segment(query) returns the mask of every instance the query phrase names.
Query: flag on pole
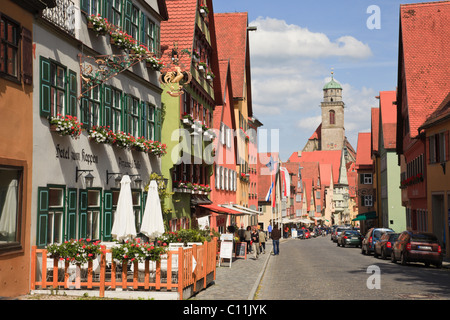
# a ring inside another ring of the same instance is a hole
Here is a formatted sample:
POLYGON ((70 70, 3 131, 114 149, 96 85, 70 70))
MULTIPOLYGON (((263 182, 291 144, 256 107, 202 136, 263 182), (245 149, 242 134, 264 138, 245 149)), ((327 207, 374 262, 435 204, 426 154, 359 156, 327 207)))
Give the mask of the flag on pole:
POLYGON ((273 187, 273 182, 272 182, 267 194, 265 198, 265 201, 268 202, 271 200, 272 191, 273 187))
POLYGON ((290 197, 290 176, 288 171, 287 168, 283 167, 280 168, 281 176, 281 181, 283 188, 283 197, 290 197))

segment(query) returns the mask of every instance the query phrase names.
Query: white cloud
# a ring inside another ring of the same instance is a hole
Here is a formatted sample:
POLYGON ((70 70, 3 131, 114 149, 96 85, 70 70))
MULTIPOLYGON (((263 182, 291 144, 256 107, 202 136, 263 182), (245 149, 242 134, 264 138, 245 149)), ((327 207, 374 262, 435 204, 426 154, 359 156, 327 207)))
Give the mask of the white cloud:
POLYGON ((257 26, 258 30, 250 36, 251 51, 255 57, 277 57, 280 59, 291 57, 292 58, 304 57, 317 59, 334 56, 362 59, 367 58, 373 54, 369 46, 351 36, 343 36, 333 41, 329 39, 326 34, 314 32, 296 25, 289 25, 284 20, 280 20, 267 17, 259 17, 249 25, 257 26))
MULTIPOLYGON (((321 115, 320 104, 323 98, 323 85, 331 79, 323 77, 330 74, 330 60, 345 59, 346 63, 354 62, 371 56, 372 52, 369 46, 350 36, 344 35, 335 40, 330 40, 328 36, 322 33, 316 33, 296 25, 289 25, 283 20, 260 17, 248 24, 258 28, 257 32, 250 33, 250 48, 251 58, 253 110, 255 115, 264 125, 265 129, 280 129, 280 150, 284 156, 303 148, 307 141, 321 121, 321 115)), ((346 134, 355 149, 357 132, 370 127, 370 108, 377 106, 375 98, 375 90, 368 88, 358 89, 347 83, 341 83, 343 87, 343 99, 346 104, 345 115, 345 122, 346 134)))

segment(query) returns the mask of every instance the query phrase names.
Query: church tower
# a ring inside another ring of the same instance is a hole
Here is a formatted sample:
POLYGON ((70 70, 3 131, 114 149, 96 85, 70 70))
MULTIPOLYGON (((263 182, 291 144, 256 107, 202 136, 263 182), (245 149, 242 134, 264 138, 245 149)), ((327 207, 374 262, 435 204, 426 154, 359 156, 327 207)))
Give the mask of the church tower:
POLYGON ((332 71, 332 79, 323 88, 324 98, 321 104, 322 114, 321 137, 321 150, 342 150, 344 147, 345 138, 344 119, 344 103, 342 99, 342 88, 340 84, 334 80, 333 73, 332 71))

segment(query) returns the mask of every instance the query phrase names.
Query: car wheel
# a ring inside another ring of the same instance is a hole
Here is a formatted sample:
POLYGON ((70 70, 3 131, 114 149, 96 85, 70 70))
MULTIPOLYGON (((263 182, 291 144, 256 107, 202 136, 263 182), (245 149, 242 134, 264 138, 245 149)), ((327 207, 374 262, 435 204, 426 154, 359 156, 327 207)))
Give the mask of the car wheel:
POLYGON ((424 262, 425 266, 425 267, 429 267, 430 266, 430 262, 424 262))
POLYGON ((402 253, 400 258, 401 262, 402 265, 406 265, 407 263, 406 257, 404 253, 402 253))
POLYGON ((435 264, 436 268, 442 268, 442 262, 439 262, 435 264))
POLYGON ((342 245, 345 249, 346 246, 345 241, 342 245))
POLYGON ((384 248, 383 250, 382 248, 381 253, 381 258, 384 260, 388 259, 387 258, 384 248))

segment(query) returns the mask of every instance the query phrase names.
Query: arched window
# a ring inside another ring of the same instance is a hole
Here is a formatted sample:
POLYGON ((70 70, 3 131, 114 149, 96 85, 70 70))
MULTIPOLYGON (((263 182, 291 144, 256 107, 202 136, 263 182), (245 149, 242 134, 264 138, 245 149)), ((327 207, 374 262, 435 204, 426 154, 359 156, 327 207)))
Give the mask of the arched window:
POLYGON ((335 112, 334 110, 330 110, 329 113, 329 120, 330 124, 335 124, 335 112))

